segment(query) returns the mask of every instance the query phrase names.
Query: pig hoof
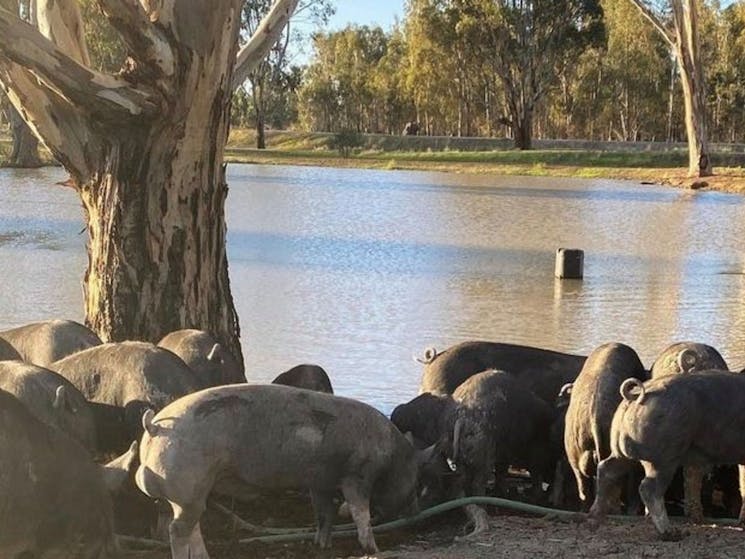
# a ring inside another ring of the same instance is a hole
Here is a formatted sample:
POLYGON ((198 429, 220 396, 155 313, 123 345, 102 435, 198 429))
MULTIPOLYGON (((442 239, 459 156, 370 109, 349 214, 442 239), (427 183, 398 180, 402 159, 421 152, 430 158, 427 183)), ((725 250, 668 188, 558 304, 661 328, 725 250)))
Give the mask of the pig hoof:
POLYGON ((676 529, 669 529, 669 530, 660 534, 660 539, 663 541, 675 542, 680 541, 688 534, 682 530, 676 529))
POLYGON ((696 524, 702 524, 704 521, 704 517, 702 509, 694 507, 684 511, 688 518, 691 523, 696 524))

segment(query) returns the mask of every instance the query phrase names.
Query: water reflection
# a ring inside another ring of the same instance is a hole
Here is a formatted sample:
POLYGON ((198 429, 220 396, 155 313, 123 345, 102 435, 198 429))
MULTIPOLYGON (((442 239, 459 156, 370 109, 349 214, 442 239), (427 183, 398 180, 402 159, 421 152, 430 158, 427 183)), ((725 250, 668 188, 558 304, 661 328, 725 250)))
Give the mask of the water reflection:
MULTIPOLYGON (((229 167, 228 244, 233 290, 241 321, 246 361, 251 379, 265 381, 298 362, 316 362, 328 369, 338 393, 360 398, 386 410, 415 394, 421 368, 410 357, 430 345, 442 348, 465 339, 493 339, 583 353, 611 339, 633 345, 647 363, 672 340, 693 339, 716 345, 735 368, 745 364, 745 325, 743 261, 738 246, 745 233, 745 199, 739 196, 636 185, 629 182, 522 177, 476 176, 434 173, 233 165, 229 167), (585 249, 585 281, 558 281, 553 278, 555 249, 563 245, 585 249)), ((48 316, 82 317, 82 292, 80 284, 86 262, 80 205, 74 192, 54 184, 66 178, 59 168, 34 171, 0 170, 0 258, 4 288, 0 297, 0 324, 9 326, 48 316)))

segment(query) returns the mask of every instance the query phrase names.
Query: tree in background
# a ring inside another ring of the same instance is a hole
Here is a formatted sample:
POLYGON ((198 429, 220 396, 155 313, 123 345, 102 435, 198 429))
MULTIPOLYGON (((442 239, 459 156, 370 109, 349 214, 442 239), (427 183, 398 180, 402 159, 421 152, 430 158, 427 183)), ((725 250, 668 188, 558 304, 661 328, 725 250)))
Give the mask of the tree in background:
POLYGON ((425 134, 436 135, 448 135, 458 130, 458 110, 457 103, 462 101, 460 94, 464 74, 468 72, 469 68, 457 68, 457 60, 466 56, 462 49, 457 53, 456 41, 458 37, 454 26, 457 19, 453 6, 446 0, 410 0, 407 7, 404 31, 407 43, 408 55, 405 70, 405 87, 414 104, 416 112, 416 120, 421 123, 425 134))
POLYGON ((716 44, 716 52, 707 65, 709 81, 707 90, 711 93, 709 103, 712 125, 710 132, 723 141, 735 142, 742 140, 745 127, 745 3, 739 2, 727 7, 713 23, 713 32, 706 32, 702 35, 704 39, 714 37, 716 44))
POLYGON ((607 31, 607 46, 606 55, 602 61, 604 69, 603 80, 605 84, 607 100, 615 100, 604 105, 609 114, 608 138, 620 141, 663 140, 668 138, 668 127, 661 117, 669 113, 673 100, 666 94, 669 90, 669 82, 675 78, 668 50, 661 38, 646 25, 641 14, 628 0, 605 0, 603 4, 607 31))
POLYGON ((88 231, 88 266, 84 282, 86 323, 105 340, 141 339, 157 340, 170 331, 182 328, 201 328, 211 332, 242 361, 238 321, 230 289, 225 241, 225 201, 227 193, 223 155, 229 126, 229 108, 235 77, 249 72, 276 41, 298 0, 275 0, 259 28, 237 55, 241 0, 165 0, 149 3, 97 0, 106 17, 126 46, 127 57, 121 71, 113 75, 92 69, 77 0, 37 0, 38 30, 19 19, 11 0, 0 0, 0 81, 15 106, 70 174, 70 182, 82 199, 88 231))
MULTIPOLYGON (((38 150, 38 139, 17 110, 12 104, 6 103, 3 108, 10 126, 12 141, 12 148, 6 164, 12 167, 29 168, 38 167, 42 165, 38 150)), ((31 11, 29 0, 19 2, 15 0, 7 3, 7 7, 26 21, 33 23, 36 14, 31 11)))
POLYGON ((683 93, 685 112, 685 119, 689 150, 689 176, 705 177, 713 174, 712 164, 708 144, 708 137, 705 77, 701 61, 698 6, 696 0, 670 0, 657 7, 643 0, 631 0, 670 46, 676 57, 683 93), (661 10, 669 7, 670 16, 661 10))
POLYGON ((92 67, 100 71, 111 73, 115 73, 121 68, 127 57, 126 45, 104 15, 96 0, 77 0, 80 6, 81 16, 83 22, 85 38, 90 57, 92 67))
MULTIPOLYGON (((305 38, 305 34, 293 30, 290 21, 266 57, 257 64, 245 76, 250 85, 247 91, 250 95, 258 149, 266 148, 265 131, 267 118, 276 118, 277 114, 270 109, 292 112, 287 106, 288 95, 293 95, 297 90, 297 71, 290 68, 287 55, 288 47, 291 41, 299 42, 305 38)), ((329 0, 306 0, 298 3, 292 19, 302 18, 316 26, 324 25, 335 11, 329 0)), ((271 0, 246 0, 242 9, 242 33, 249 38, 254 35, 271 4, 271 0)), ((242 83, 244 76, 239 75, 235 78, 242 83)))
POLYGON ((315 58, 306 70, 304 83, 300 91, 300 119, 308 128, 334 131, 353 130, 357 132, 377 132, 380 128, 381 119, 378 114, 383 104, 378 87, 380 79, 376 85, 376 72, 387 53, 388 39, 380 27, 352 26, 337 32, 316 34, 313 38, 315 58))
POLYGON ((567 60, 578 57, 586 48, 604 42, 602 9, 598 0, 480 0, 473 3, 474 12, 470 29, 474 35, 480 34, 483 54, 494 58, 496 70, 503 87, 506 105, 509 113, 504 119, 512 129, 515 147, 522 149, 531 149, 534 112, 537 106, 545 97, 559 75, 563 72, 567 60))
POLYGON ((406 122, 416 119, 416 111, 410 97, 406 92, 405 84, 406 76, 402 70, 405 66, 407 53, 405 37, 400 27, 394 27, 388 38, 385 53, 373 71, 371 82, 375 106, 374 111, 375 116, 374 131, 390 134, 400 134, 406 122))

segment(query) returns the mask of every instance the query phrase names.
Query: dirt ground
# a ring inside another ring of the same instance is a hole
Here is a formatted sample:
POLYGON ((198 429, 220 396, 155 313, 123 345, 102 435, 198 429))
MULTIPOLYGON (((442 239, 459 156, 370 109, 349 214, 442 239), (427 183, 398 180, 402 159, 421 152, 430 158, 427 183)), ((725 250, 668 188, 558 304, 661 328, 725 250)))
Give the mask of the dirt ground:
MULTIPOLYGON (((411 530, 379 535, 375 538, 381 551, 376 557, 383 559, 428 559, 535 558, 640 559, 644 558, 709 559, 745 557, 745 534, 741 528, 712 525, 691 525, 680 522, 679 526, 688 533, 681 542, 663 542, 658 539, 650 521, 640 517, 626 521, 609 521, 595 528, 583 521, 579 514, 577 520, 563 520, 502 515, 493 510, 488 531, 472 538, 461 538, 466 518, 458 511, 425 522, 411 530)), ((235 534, 232 540, 208 541, 208 548, 213 559, 317 559, 358 558, 363 557, 354 538, 335 539, 332 550, 320 551, 310 543, 276 544, 241 544, 236 541, 248 534, 235 534)), ((166 550, 128 555, 140 559, 166 559, 171 556, 166 550)))

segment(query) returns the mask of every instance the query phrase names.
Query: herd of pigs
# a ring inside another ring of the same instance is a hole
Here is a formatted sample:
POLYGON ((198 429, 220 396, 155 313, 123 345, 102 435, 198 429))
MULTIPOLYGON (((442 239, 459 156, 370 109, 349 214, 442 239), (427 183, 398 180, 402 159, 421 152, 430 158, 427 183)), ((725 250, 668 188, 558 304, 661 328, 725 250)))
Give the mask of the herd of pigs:
MULTIPOLYGON (((365 552, 376 552, 372 521, 416 513, 420 507, 460 497, 505 494, 508 469, 530 473, 529 500, 559 507, 589 509, 589 520, 599 522, 609 511, 648 512, 662 539, 678 539, 682 534, 670 525, 667 509, 673 491, 684 494, 685 512, 693 522, 701 521, 714 492, 721 503, 742 507, 732 469, 745 461, 745 374, 730 372, 722 356, 711 346, 687 341, 669 346, 647 370, 632 347, 616 343, 603 344, 586 357, 524 346, 480 341, 462 343, 441 352, 429 348, 419 360, 424 366, 419 396, 395 409, 390 419, 362 402, 334 395, 327 373, 317 365, 299 365, 278 376, 271 385, 249 384, 234 358, 205 331, 180 329, 156 344, 134 341, 105 344, 86 327, 73 321, 48 320, 0 332, 0 558, 102 558, 115 556, 128 519, 144 520, 156 533, 166 525, 173 559, 209 559, 199 524, 211 494, 247 500, 266 490, 308 490, 317 524, 315 543, 328 548, 341 497, 357 528, 358 539, 365 552)), ((465 509, 475 534, 489 528, 485 511, 472 504, 465 509)), ((741 493, 745 492, 745 468, 739 467, 741 493)))

